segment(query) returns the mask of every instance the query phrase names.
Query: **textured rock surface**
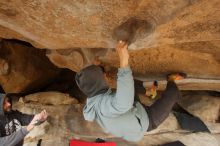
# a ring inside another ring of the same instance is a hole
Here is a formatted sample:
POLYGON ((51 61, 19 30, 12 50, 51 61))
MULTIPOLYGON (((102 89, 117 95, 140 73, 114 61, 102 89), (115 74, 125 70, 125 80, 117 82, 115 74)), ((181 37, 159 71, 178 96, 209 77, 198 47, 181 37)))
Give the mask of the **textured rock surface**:
POLYGON ((20 0, 16 1, 1 0, 0 5, 0 37, 5 38, 14 38, 26 41, 38 48, 43 48, 52 49, 52 51, 48 51, 47 55, 53 63, 59 67, 68 68, 74 71, 77 71, 86 65, 88 65, 95 56, 101 56, 104 63, 108 65, 105 67, 114 70, 117 65, 117 60, 113 54, 111 49, 115 47, 116 40, 120 38, 127 38, 131 43, 129 47, 131 51, 131 66, 136 77, 143 80, 153 77, 164 77, 167 72, 180 71, 188 73, 190 77, 219 79, 220 71, 220 13, 219 8, 220 4, 219 0, 163 0, 165 1, 157 0, 153 1, 145 0, 123 0, 119 1, 115 0, 110 1, 106 0, 98 1, 99 0, 85 1, 61 1, 57 0, 53 1, 20 0), (125 30, 130 31, 129 36, 125 30), (66 49, 64 52, 58 49, 66 49), (102 50, 101 52, 96 50, 102 50))
POLYGON ((213 122, 215 122, 219 120, 220 115, 219 110, 220 112, 220 98, 218 97, 213 97, 209 95, 204 92, 195 92, 197 93, 193 95, 193 94, 185 96, 184 97, 180 102, 181 105, 188 111, 194 115, 198 116, 200 118, 204 121, 213 122))
MULTIPOLYGON (((210 79, 201 79, 191 78, 187 78, 182 80, 176 81, 176 85, 177 84, 179 89, 182 90, 207 90, 216 91, 220 91, 220 80, 210 79)), ((167 81, 165 80, 160 80, 162 81, 158 81, 158 90, 165 90, 167 83, 167 81)), ((151 87, 152 87, 153 81, 145 81, 143 84, 143 85, 146 89, 146 90, 150 91, 151 87)))
MULTIPOLYGON (((164 46, 160 48, 145 49, 136 51, 130 51, 130 63, 136 77, 145 80, 151 77, 157 77, 165 79, 167 73, 174 72, 186 72, 188 75, 188 77, 203 78, 211 78, 218 79, 220 74, 220 63, 214 58, 212 54, 208 53, 198 52, 186 50, 172 46, 164 46)), ((118 66, 118 59, 116 54, 114 50, 107 52, 106 57, 101 58, 107 66, 116 67, 118 66)))
MULTIPOLYGON (((0 84, 6 92, 20 92, 31 91, 48 83, 49 80, 58 74, 59 70, 50 63, 45 55, 45 53, 52 63, 61 68, 67 68, 73 71, 78 71, 85 66, 90 64, 94 58, 99 57, 108 74, 112 88, 115 87, 116 69, 119 65, 117 56, 113 48, 114 48, 118 39, 124 39, 129 41, 130 62, 135 78, 144 81, 161 80, 165 79, 166 75, 171 72, 183 72, 187 73, 189 78, 220 80, 220 0, 214 0, 110 0, 79 0, 47 0, 43 1, 33 0, 0 0, 0 84), (32 44, 35 48, 26 44, 14 42, 10 43, 1 38, 22 40, 32 44), (47 52, 44 50, 36 50, 46 48, 47 52)), ((99 126, 95 123, 86 122, 83 118, 82 113, 82 109, 83 105, 79 103, 74 99, 65 94, 54 92, 48 92, 44 93, 37 93, 26 96, 22 103, 15 103, 15 108, 27 113, 35 114, 45 108, 50 115, 48 122, 35 129, 30 135, 26 137, 25 146, 37 145, 37 139, 43 139, 42 146, 68 145, 68 140, 72 138, 78 138, 91 141, 98 137, 105 138, 109 141, 116 141, 118 146, 150 145, 157 145, 176 140, 182 141, 185 145, 196 146, 219 145, 219 138, 220 128, 219 123, 214 123, 219 120, 219 99, 210 96, 202 95, 195 96, 190 94, 180 102, 185 108, 205 121, 212 134, 198 133, 190 133, 185 131, 181 131, 175 117, 171 114, 163 124, 155 130, 145 136, 143 140, 138 143, 130 143, 110 135, 104 134, 99 126)), ((74 82, 74 74, 70 73, 59 73, 61 78, 55 81, 44 90, 49 91, 59 91, 65 93, 70 93, 74 97, 79 97, 83 96, 79 91, 76 95, 74 82)), ((219 85, 201 84, 203 85, 194 84, 184 87, 186 89, 219 90, 219 85)), ((153 102, 142 95, 146 103, 153 102)), ((80 102, 85 100, 85 98, 80 98, 80 102)))
POLYGON ((210 1, 206 0, 168 0, 162 1, 158 0, 152 1, 133 0, 129 1, 124 0, 120 1, 115 0, 111 1, 104 0, 100 1, 96 0, 88 1, 43 1, 30 0, 26 1, 20 0, 15 2, 13 1, 2 0, 0 10, 0 24, 2 27, 4 33, 1 33, 2 37, 12 38, 14 35, 22 39, 29 40, 39 47, 44 47, 54 49, 59 49, 76 47, 85 48, 109 48, 114 47, 113 44, 112 34, 117 27, 133 18, 137 19, 139 21, 146 21, 138 28, 138 33, 135 37, 137 41, 133 46, 135 48, 148 48, 152 46, 170 43, 177 43, 201 41, 219 40, 219 0, 214 0, 210 1))
MULTIPOLYGON (((103 133, 100 127, 94 122, 89 122, 85 121, 82 114, 83 104, 61 105, 47 105, 40 103, 34 103, 32 102, 28 103, 18 102, 14 104, 14 108, 18 109, 23 112, 31 114, 35 114, 44 109, 46 109, 50 116, 47 122, 40 126, 35 128, 25 139, 25 146, 31 146, 36 145, 39 139, 42 139, 42 146, 51 146, 62 145, 67 146, 70 139, 75 138, 79 138, 83 140, 90 141, 94 141, 98 137, 106 139, 108 141, 114 141, 120 146, 147 146, 153 146, 177 140, 179 140, 186 145, 195 146, 205 146, 209 145, 214 146, 219 146, 218 134, 220 133, 220 124, 214 121, 210 122, 204 121, 210 130, 212 134, 204 133, 192 133, 182 130, 179 125, 174 115, 171 113, 167 119, 156 129, 150 132, 146 133, 145 137, 141 141, 137 143, 131 143, 123 140, 119 138, 115 138, 114 136, 103 133)), ((198 97, 191 96, 191 99, 187 99, 190 101, 199 100, 198 97)), ((203 113, 196 113, 199 117, 203 117, 203 113)), ((191 102, 196 106, 196 105, 200 106, 200 102, 196 103, 191 102)), ((209 97, 211 101, 215 101, 214 97, 209 97)), ((34 93, 27 96, 35 97, 34 93)), ((206 103, 210 106, 213 104, 210 102, 206 103)), ((184 100, 188 98, 187 96, 184 96, 184 100)), ((212 109, 206 109, 211 112, 212 112, 212 109)), ((43 99, 46 94, 42 94, 43 99)), ((185 102, 179 102, 183 104, 185 102)))
POLYGON ((47 84, 47 82, 57 75, 59 73, 59 69, 51 63, 47 57, 45 57, 45 51, 41 50, 37 50, 29 45, 27 44, 23 44, 19 42, 15 41, 11 41, 3 40, 0 43, 0 83, 5 92, 15 93, 19 93, 37 89, 42 88, 41 86, 47 84))
POLYGON ((49 105, 64 105, 69 104, 67 105, 73 104, 77 104, 78 102, 75 98, 71 97, 67 94, 65 94, 58 92, 39 92, 37 93, 25 96, 23 99, 24 99, 24 102, 33 102, 49 105))

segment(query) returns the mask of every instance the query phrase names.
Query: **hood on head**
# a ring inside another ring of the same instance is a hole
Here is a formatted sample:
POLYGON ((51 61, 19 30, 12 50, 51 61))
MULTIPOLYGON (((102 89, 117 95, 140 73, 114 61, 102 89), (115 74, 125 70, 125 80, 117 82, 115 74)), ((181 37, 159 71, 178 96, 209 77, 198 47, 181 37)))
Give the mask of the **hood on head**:
POLYGON ((0 115, 4 115, 3 104, 4 104, 4 100, 6 96, 5 94, 0 93, 0 115))
POLYGON ((100 66, 92 65, 83 69, 79 72, 76 74, 75 79, 76 82, 81 91, 89 97, 92 97, 99 94, 104 93, 108 90, 109 87, 108 86, 105 79, 104 80, 104 76, 102 68, 100 66))

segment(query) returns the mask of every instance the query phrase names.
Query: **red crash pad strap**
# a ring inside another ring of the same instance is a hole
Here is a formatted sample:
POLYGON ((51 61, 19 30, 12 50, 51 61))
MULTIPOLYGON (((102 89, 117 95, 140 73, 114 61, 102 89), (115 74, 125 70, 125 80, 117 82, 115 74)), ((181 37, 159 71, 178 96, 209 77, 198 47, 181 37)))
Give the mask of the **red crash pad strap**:
POLYGON ((103 143, 89 142, 79 140, 73 139, 74 140, 70 140, 70 146, 116 146, 116 143, 114 142, 107 142, 103 143))

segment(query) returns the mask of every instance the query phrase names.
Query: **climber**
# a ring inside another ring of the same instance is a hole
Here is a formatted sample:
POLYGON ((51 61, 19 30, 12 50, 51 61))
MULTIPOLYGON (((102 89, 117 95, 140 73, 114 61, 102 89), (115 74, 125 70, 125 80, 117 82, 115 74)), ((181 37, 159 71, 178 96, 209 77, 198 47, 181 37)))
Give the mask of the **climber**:
POLYGON ((34 115, 32 115, 24 114, 16 110, 12 110, 12 100, 10 96, 9 95, 1 94, 0 92, 0 143, 1 141, 0 145, 7 146, 22 146, 23 144, 23 138, 36 126, 34 125, 38 125, 44 122, 47 118, 47 114, 45 110, 38 114, 34 115), (27 124, 27 127, 25 128, 21 126, 26 126, 27 124))
POLYGON ((120 41, 119 42, 116 49, 120 62, 120 67, 117 74, 118 77, 117 82, 117 89, 114 93, 108 86, 100 66, 95 65, 91 65, 86 67, 76 74, 75 78, 76 82, 79 87, 87 96, 87 101, 85 106, 83 110, 83 113, 85 120, 92 121, 96 120, 106 133, 110 133, 117 137, 121 137, 129 141, 140 141, 146 131, 150 131, 158 127, 167 117, 173 106, 181 96, 181 95, 174 81, 178 78, 179 80, 185 77, 180 74, 172 74, 168 75, 167 79, 168 81, 166 89, 161 98, 149 107, 145 106, 139 102, 134 102, 134 81, 131 70, 129 66, 129 54, 127 49, 128 47, 127 43, 120 41))

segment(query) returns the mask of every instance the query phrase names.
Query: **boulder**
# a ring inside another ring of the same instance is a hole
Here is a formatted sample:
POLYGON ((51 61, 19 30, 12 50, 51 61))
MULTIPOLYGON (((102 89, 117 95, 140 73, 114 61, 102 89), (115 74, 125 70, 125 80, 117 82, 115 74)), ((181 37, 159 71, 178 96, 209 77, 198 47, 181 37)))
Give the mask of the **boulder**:
MULTIPOLYGON (((97 56, 101 58, 102 63, 109 71, 115 75, 115 71, 119 65, 114 49, 118 40, 123 39, 129 41, 130 62, 135 78, 144 81, 151 79, 165 79, 167 73, 176 72, 186 72, 190 78, 195 78, 219 80, 220 69, 219 58, 220 51, 219 18, 220 12, 218 11, 220 5, 219 0, 165 0, 162 2, 158 0, 151 1, 147 0, 143 1, 140 0, 122 1, 113 0, 109 1, 105 0, 101 2, 97 0, 87 1, 47 1, 45 2, 33 0, 21 1, 23 0, 15 1, 1 0, 0 5, 0 38, 15 39, 22 40, 30 43, 38 49, 46 48, 48 58, 56 65, 61 68, 68 68, 76 72, 92 62, 92 59, 97 56), (97 50, 103 50, 98 54, 97 50)), ((202 88, 205 89, 210 85, 206 85, 202 88)), ((7 69, 7 63, 4 67, 7 69)))
POLYGON ((35 102, 40 103, 46 105, 60 105, 77 104, 78 102, 78 100, 72 97, 67 94, 62 93, 58 92, 54 92, 50 91, 52 92, 40 92, 33 94, 32 94, 25 96, 23 101, 26 102, 35 102))
POLYGON ((23 1, 15 1, 2 0, 0 4, 0 15, 1 37, 6 38, 16 38, 30 42, 37 47, 44 48, 58 49, 79 48, 113 48, 117 39, 113 35, 116 29, 120 32, 127 29, 125 24, 130 23, 134 25, 135 30, 133 33, 133 44, 130 48, 135 49, 148 48, 165 44, 172 44, 188 42, 192 42, 216 40, 220 37, 218 31, 219 29, 219 14, 218 10, 219 6, 219 0, 214 0, 210 1, 206 0, 195 1, 181 0, 166 0, 162 2, 160 0, 150 1, 143 1, 139 0, 135 1, 119 1, 115 0, 111 1, 106 0, 101 2, 97 0, 89 1, 47 1, 45 2, 33 0, 23 1), (202 12, 198 10, 203 10, 202 12))
POLYGON ((205 133, 193 133, 186 131, 180 129, 176 119, 173 114, 170 114, 168 118, 156 129, 150 132, 147 132, 142 140, 136 143, 126 141, 120 138, 117 138, 111 135, 105 134, 99 125, 95 122, 88 122, 84 120, 82 112, 83 105, 79 104, 69 105, 46 105, 39 103, 24 103, 18 102, 14 104, 14 108, 19 110, 24 113, 33 114, 39 113, 41 110, 46 109, 49 115, 48 121, 39 127, 36 127, 36 132, 34 129, 30 134, 31 136, 26 137, 25 142, 26 145, 37 143, 39 139, 42 139, 42 145, 47 146, 59 144, 60 145, 67 145, 70 139, 79 139, 89 141, 94 141, 97 137, 105 139, 107 141, 112 141, 116 142, 120 146, 141 146, 145 145, 150 146, 158 145, 177 140, 179 140, 186 145, 199 146, 208 146, 206 145, 218 146, 218 140, 216 139, 219 132, 220 132, 219 123, 212 124, 207 124, 212 133, 211 134, 205 133))
POLYGON ((53 79, 59 72, 60 71, 57 67, 53 65, 45 55, 45 50, 38 50, 34 48, 29 44, 20 42, 21 41, 16 41, 2 40, 0 43, 0 83, 5 92, 8 93, 32 92, 38 89, 40 89, 53 79))
POLYGON ((200 91, 202 92, 196 92, 183 96, 182 100, 178 103, 183 107, 189 112, 194 115, 199 117, 200 118, 204 121, 209 122, 217 122, 218 119, 219 121, 220 101, 219 97, 215 97, 208 94, 209 93, 204 92, 200 91))

